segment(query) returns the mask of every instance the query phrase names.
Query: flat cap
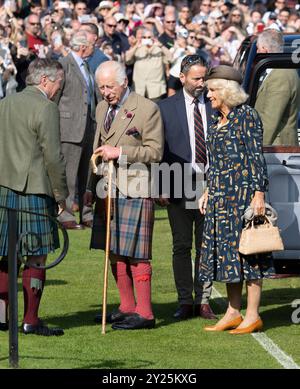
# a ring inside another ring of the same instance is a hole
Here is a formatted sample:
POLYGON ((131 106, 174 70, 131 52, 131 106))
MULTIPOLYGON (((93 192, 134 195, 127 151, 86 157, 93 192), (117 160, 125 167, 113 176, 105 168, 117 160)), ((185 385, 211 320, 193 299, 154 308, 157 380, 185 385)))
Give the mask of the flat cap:
POLYGON ((242 76, 240 72, 232 67, 227 65, 220 65, 215 67, 214 67, 209 70, 206 77, 206 80, 215 79, 221 79, 232 80, 238 82, 240 85, 242 82, 242 76))

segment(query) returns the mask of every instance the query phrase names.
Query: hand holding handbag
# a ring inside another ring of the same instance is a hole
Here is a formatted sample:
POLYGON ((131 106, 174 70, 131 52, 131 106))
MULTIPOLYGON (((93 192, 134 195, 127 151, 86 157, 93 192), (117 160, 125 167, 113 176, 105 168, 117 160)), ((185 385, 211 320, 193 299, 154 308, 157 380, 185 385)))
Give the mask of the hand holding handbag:
POLYGON ((254 218, 243 228, 240 239, 239 248, 239 252, 244 255, 257 254, 284 250, 284 246, 280 234, 278 226, 273 226, 269 218, 265 214, 264 219, 264 223, 260 224, 254 224, 254 218))

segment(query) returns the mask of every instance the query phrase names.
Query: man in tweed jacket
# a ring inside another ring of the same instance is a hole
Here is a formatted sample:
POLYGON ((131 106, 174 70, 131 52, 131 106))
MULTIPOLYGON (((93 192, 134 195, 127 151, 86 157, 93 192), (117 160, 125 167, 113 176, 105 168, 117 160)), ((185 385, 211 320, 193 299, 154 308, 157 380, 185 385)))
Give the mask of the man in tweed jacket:
MULTIPOLYGON (((151 303, 151 250, 154 215, 154 206, 153 201, 150 197, 150 164, 161 161, 163 150, 163 130, 161 117, 158 107, 149 100, 130 91, 127 86, 128 82, 123 66, 113 61, 109 61, 100 65, 96 73, 96 80, 104 100, 98 104, 96 114, 97 128, 94 144, 94 152, 99 153, 104 161, 114 160, 116 168, 116 186, 113 217, 111 225, 111 267, 119 290, 121 303, 118 310, 108 315, 107 321, 113 323, 112 329, 128 329, 153 328, 155 324, 151 303), (119 178, 124 176, 123 172, 127 173, 126 179, 119 178)), ((99 242, 100 235, 99 218, 104 214, 98 211, 96 203, 91 248, 104 248, 99 242)), ((91 177, 89 189, 95 193, 95 177, 91 177)), ((99 185, 96 192, 99 196, 99 185)))
MULTIPOLYGON (((0 183, 0 206, 37 212, 51 216, 56 216, 56 202, 64 209, 68 192, 66 180, 65 165, 60 146, 59 119, 58 107, 52 100, 59 89, 64 79, 64 72, 62 67, 58 62, 47 59, 36 59, 30 64, 26 80, 27 86, 25 90, 6 98, 0 102, 1 129, 0 134, 0 164, 1 168, 0 183)), ((19 234, 26 232, 36 233, 40 240, 39 244, 33 235, 27 236, 26 243, 21 252, 22 256, 27 256, 27 264, 44 265, 48 253, 59 247, 57 226, 47 218, 27 213, 18 212, 17 217, 19 234), (30 251, 31 247, 35 248, 34 252, 30 251)), ((24 317, 22 327, 22 333, 47 336, 62 335, 64 330, 54 328, 48 328, 38 317, 39 306, 45 281, 45 268, 25 266, 22 274, 24 299, 24 317)), ((8 301, 8 266, 7 255, 8 227, 7 212, 4 208, 0 208, 0 254, 3 258, 0 262, 0 329, 7 330, 6 312, 8 301)))

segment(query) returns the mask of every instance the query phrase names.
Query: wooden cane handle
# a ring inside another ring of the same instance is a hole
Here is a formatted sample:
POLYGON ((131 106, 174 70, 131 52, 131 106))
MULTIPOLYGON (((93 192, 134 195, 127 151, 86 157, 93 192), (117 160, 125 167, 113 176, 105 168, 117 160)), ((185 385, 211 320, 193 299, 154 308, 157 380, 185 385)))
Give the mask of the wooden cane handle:
POLYGON ((95 174, 97 173, 97 168, 96 161, 98 157, 101 157, 101 154, 97 153, 93 153, 93 154, 90 160, 92 167, 94 175, 95 174))

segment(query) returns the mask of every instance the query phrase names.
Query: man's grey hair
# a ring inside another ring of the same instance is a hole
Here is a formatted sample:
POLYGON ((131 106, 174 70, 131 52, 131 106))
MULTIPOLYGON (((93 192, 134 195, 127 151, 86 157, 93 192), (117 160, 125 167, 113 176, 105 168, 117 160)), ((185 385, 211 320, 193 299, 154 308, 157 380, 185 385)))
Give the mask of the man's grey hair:
POLYGON ((267 29, 258 35, 257 41, 257 45, 262 46, 263 46, 267 49, 269 53, 279 53, 283 52, 284 41, 283 36, 281 32, 275 29, 267 29))
POLYGON ((120 62, 114 61, 106 61, 99 65, 96 71, 95 76, 96 80, 97 80, 100 74, 105 71, 113 72, 115 74, 115 78, 116 82, 120 85, 123 85, 127 77, 125 67, 120 62))
POLYGON ((28 68, 26 79, 26 85, 39 85, 41 81, 41 77, 44 76, 48 77, 50 81, 54 82, 61 76, 61 72, 63 72, 63 67, 58 61, 50 59, 45 59, 37 58, 31 62, 28 68))
POLYGON ((70 46, 73 51, 79 51, 81 46, 88 46, 92 43, 90 42, 89 42, 87 33, 84 31, 77 31, 72 37, 70 42, 70 46))

